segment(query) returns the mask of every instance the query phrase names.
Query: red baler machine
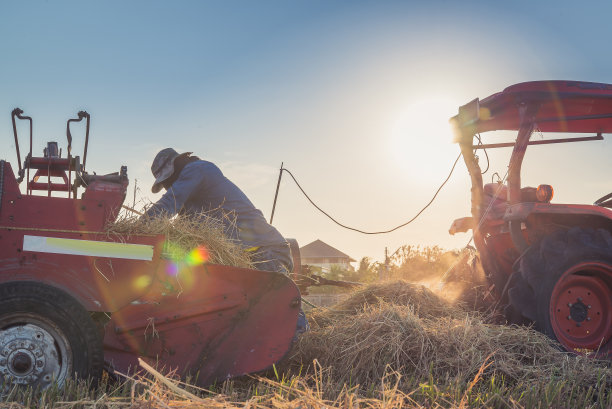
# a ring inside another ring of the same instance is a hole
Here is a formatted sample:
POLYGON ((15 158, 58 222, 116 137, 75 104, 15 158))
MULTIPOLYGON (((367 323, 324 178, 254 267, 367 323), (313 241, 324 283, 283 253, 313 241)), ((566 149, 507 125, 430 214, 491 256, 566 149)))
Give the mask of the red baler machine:
POLYGON ((277 273, 210 264, 186 266, 177 271, 174 263, 163 253, 165 237, 157 235, 112 235, 104 227, 116 219, 125 198, 128 181, 126 167, 111 175, 88 174, 85 169, 89 134, 90 115, 83 111, 67 123, 67 154, 63 158, 56 142, 49 142, 42 157, 32 156, 32 119, 16 108, 12 116, 19 170, 16 178, 10 163, 0 160, 0 373, 15 383, 44 388, 56 381, 61 384, 68 376, 98 377, 105 366, 124 373, 136 368, 138 358, 183 375, 192 374, 198 386, 269 368, 287 353, 295 333, 301 295, 296 286, 287 276, 277 273), (84 121, 86 132, 82 161, 71 153, 71 123, 84 121), (17 132, 17 120, 29 121, 30 148, 22 167, 17 132))

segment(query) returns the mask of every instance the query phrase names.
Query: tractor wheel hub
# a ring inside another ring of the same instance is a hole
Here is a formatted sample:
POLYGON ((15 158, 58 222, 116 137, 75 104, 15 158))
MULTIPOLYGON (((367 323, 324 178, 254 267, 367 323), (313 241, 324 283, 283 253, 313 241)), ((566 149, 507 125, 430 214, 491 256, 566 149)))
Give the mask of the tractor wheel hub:
POLYGON ((17 352, 11 361, 11 365, 15 373, 23 374, 27 373, 32 367, 33 357, 25 352, 17 352))
POLYGON ((588 314, 588 310, 587 306, 580 301, 571 306, 570 309, 570 313, 571 319, 577 322, 582 322, 586 320, 588 314))
POLYGON ((61 361, 53 337, 44 329, 32 324, 18 325, 0 331, 0 375, 10 378, 13 383, 17 384, 46 387, 60 373, 61 361))
POLYGON ((609 295, 610 288, 604 278, 609 271, 609 266, 597 263, 585 263, 576 266, 565 274, 554 287, 551 297, 550 308, 551 323, 557 339, 567 348, 582 351, 588 350, 595 351, 602 345, 612 338, 612 319, 608 312, 612 310, 612 300, 609 295), (575 274, 577 272, 588 272, 593 275, 575 274))

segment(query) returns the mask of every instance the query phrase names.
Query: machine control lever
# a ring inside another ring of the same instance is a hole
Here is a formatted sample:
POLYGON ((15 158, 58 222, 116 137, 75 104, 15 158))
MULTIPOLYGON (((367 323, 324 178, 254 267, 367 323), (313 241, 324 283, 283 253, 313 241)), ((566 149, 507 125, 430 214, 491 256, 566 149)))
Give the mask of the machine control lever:
POLYGON ((71 151, 72 137, 70 127, 71 122, 79 122, 85 118, 86 120, 86 132, 84 150, 82 167, 82 171, 85 171, 88 144, 90 124, 90 115, 85 111, 79 111, 77 114, 77 118, 72 118, 67 121, 67 128, 66 132, 68 144, 67 148, 69 158, 71 155, 71 151))
POLYGON ((30 152, 29 156, 31 156, 32 150, 32 118, 28 116, 23 115, 24 111, 19 108, 15 108, 11 114, 15 143, 16 150, 18 162, 19 171, 18 172, 19 177, 16 182, 20 184, 24 177, 24 169, 21 164, 21 162, 19 146, 17 130, 15 118, 23 120, 28 120, 30 127, 30 152))

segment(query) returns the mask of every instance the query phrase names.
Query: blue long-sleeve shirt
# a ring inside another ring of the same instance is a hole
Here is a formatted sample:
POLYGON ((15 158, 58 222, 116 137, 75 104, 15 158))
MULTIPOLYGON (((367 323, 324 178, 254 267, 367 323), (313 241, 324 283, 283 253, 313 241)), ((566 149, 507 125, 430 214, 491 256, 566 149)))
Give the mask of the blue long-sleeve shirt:
POLYGON ((267 223, 261 211, 257 209, 247 197, 237 186, 224 176, 220 169, 213 163, 202 160, 198 160, 189 163, 183 168, 178 178, 161 198, 146 212, 145 217, 155 217, 164 214, 170 217, 178 213, 191 215, 202 214, 206 217, 213 217, 222 221, 225 227, 226 235, 240 244, 244 249, 248 248, 286 243, 283 237, 273 226, 267 223))

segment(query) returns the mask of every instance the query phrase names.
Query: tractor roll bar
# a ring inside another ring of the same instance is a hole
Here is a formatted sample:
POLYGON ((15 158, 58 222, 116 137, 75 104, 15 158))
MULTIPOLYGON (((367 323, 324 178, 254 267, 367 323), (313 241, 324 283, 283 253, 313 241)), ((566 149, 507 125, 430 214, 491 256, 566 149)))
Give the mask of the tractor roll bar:
MULTIPOLYGON (((521 165, 528 145, 533 144, 572 142, 603 139, 602 133, 612 133, 612 93, 612 84, 569 81, 536 81, 513 85, 482 100, 477 98, 460 107, 457 115, 451 119, 455 134, 454 142, 458 142, 471 178, 472 216, 477 223, 474 229, 474 240, 478 249, 483 239, 478 226, 483 216, 481 208, 483 193, 481 170, 475 155, 476 150, 484 146, 474 145, 474 135, 484 132, 499 130, 516 130, 518 134, 516 141, 510 144, 485 145, 485 147, 514 146, 510 162, 507 181, 508 191, 508 201, 510 206, 520 203, 521 165), (543 132, 582 133, 595 133, 597 137, 574 138, 529 142, 530 136, 536 127, 543 132)), ((523 235, 520 220, 509 220, 509 226, 512 239, 517 250, 524 251, 528 245, 523 235)), ((483 264, 487 264, 483 252, 483 264)))
MULTIPOLYGON (((521 168, 525 153, 531 136, 535 126, 535 117, 539 109, 538 104, 521 104, 519 107, 519 113, 521 124, 512 154, 510 160, 507 182, 508 190, 508 201, 510 206, 517 204, 521 202, 521 168)), ((528 244, 523 235, 521 227, 522 222, 519 220, 509 221, 510 234, 513 242, 517 249, 522 253, 528 248, 528 244)))

